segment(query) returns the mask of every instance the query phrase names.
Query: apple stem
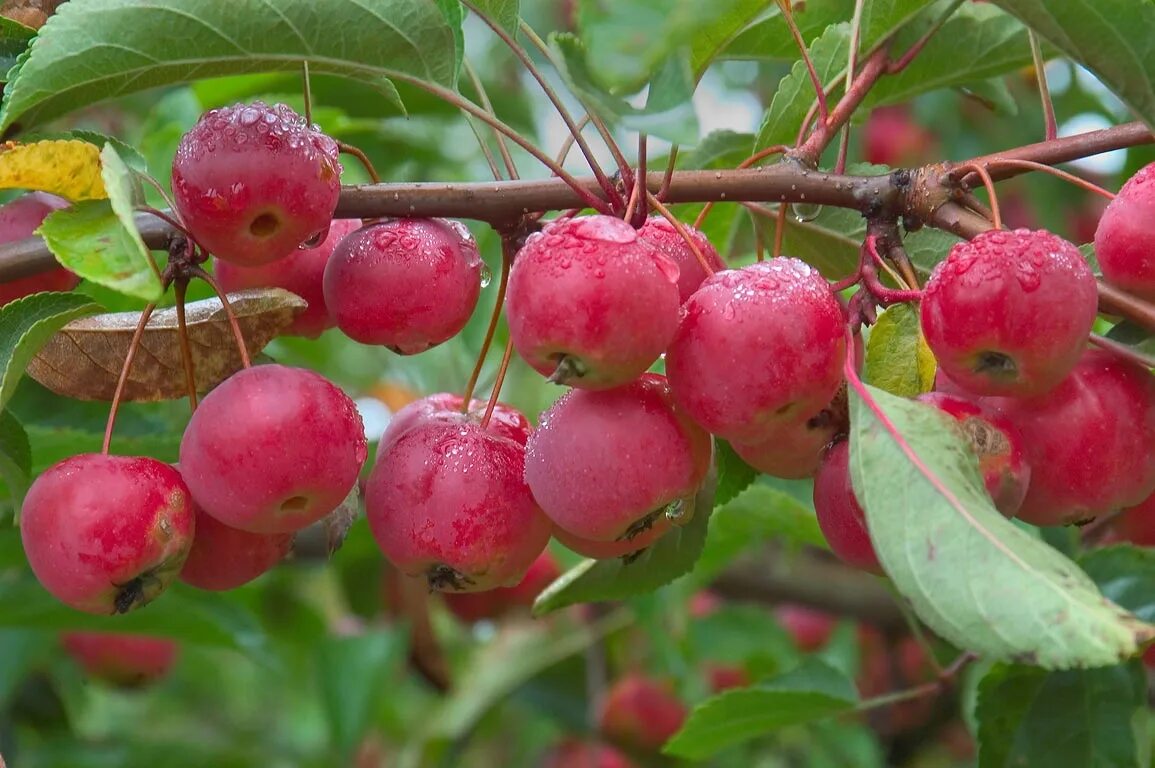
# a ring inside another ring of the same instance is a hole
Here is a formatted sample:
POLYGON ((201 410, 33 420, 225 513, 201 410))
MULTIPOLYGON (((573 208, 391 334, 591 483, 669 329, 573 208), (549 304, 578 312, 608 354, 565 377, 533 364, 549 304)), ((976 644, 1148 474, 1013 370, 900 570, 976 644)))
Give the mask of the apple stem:
POLYGON ((992 160, 992 164, 1024 168, 1047 173, 1107 199, 1112 200, 1117 196, 1108 190, 1090 181, 1058 168, 1032 161, 1012 158, 997 158, 992 160))
POLYGON ((679 145, 675 144, 671 146, 664 175, 660 186, 656 196, 660 201, 665 202, 676 166, 679 150, 679 145))
POLYGON ((683 224, 651 193, 647 191, 646 196, 651 206, 671 224, 690 249, 707 276, 714 274, 715 270, 695 240, 683 224))
MULTIPOLYGON (((116 417, 131 368, 148 322, 156 307, 156 303, 149 303, 142 311, 130 342, 111 403, 103 439, 101 452, 107 455, 110 449, 111 439, 114 428, 116 417)), ((168 287, 167 281, 163 286, 166 291, 168 287)))
POLYGON ((1033 29, 1027 29, 1031 49, 1033 65, 1038 86, 1044 117, 1045 140, 1051 140, 1057 138, 1057 125, 1054 104, 1050 92, 1045 69, 1045 62, 1043 58, 1038 38, 1033 29))
POLYGON ((373 184, 380 183, 380 177, 371 161, 363 151, 354 145, 342 141, 338 141, 338 148, 341 153, 352 155, 357 159, 366 170, 373 184))
POLYGON ((1107 351, 1122 359, 1139 365, 1147 369, 1155 369, 1155 357, 1145 354, 1138 349, 1092 332, 1088 339, 1090 343, 1107 351))
POLYGON ((174 280, 174 293, 176 301, 176 310, 178 325, 178 335, 186 384, 186 388, 191 412, 195 412, 197 405, 197 389, 195 377, 195 366, 188 334, 185 309, 187 288, 189 280, 185 275, 174 280))
POLYGON ((941 670, 936 679, 910 688, 871 698, 864 701, 855 707, 855 712, 864 712, 935 694, 950 684, 964 668, 979 658, 977 654, 968 651, 961 654, 947 667, 941 670))
POLYGON ((641 228, 644 224, 648 215, 647 207, 643 204, 639 205, 645 193, 645 181, 647 177, 646 161, 647 147, 647 135, 642 132, 639 136, 638 151, 638 166, 637 171, 634 175, 634 182, 626 209, 623 215, 623 219, 631 224, 636 229, 641 228))
POLYGON ((965 174, 960 179, 959 183, 964 183, 960 180, 965 177, 966 173, 972 172, 979 176, 988 194, 992 220, 995 229, 1003 229, 997 196, 992 178, 984 164, 976 162, 967 162, 953 170, 950 174, 961 173, 965 174))
POLYGON ((463 412, 468 413, 473 396, 486 358, 490 349, 503 308, 510 268, 516 250, 512 238, 508 236, 502 236, 502 262, 494 308, 477 358, 463 395, 463 412))
MULTIPOLYGON (((468 59, 463 57, 463 68, 473 87, 483 108, 492 115, 496 116, 495 110, 482 80, 468 59)), ((518 173, 504 136, 498 130, 492 130, 509 179, 519 179, 518 173)), ((477 129, 471 117, 470 122, 478 139, 479 145, 489 164, 492 172, 496 180, 501 180, 501 175, 491 152, 488 146, 477 129)))
POLYGON ((483 430, 487 427, 499 398, 501 389, 509 366, 513 350, 512 339, 510 338, 507 342, 500 365, 495 380, 494 385, 483 416, 480 422, 480 426, 483 430))
POLYGON ((245 340, 225 291, 221 289, 214 277, 199 266, 195 266, 190 269, 190 273, 208 283, 221 301, 222 306, 234 337, 243 368, 251 368, 251 361, 245 340))
POLYGON ((778 208, 775 219, 775 234, 772 253, 772 258, 777 258, 781 256, 783 251, 785 230, 787 213, 790 206, 788 203, 781 203, 778 208))
POLYGON ((313 125, 312 116, 312 96, 309 64, 307 60, 302 60, 302 89, 305 124, 311 126, 313 125))

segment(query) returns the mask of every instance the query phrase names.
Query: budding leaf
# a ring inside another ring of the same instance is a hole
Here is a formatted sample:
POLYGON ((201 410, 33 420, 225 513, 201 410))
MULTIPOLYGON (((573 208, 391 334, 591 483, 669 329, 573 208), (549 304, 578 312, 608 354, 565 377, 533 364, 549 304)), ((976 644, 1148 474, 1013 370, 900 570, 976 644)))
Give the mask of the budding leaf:
POLYGON ((920 618, 947 641, 993 660, 1024 662, 1052 669, 1111 666, 1135 654, 1141 644, 1155 637, 1155 628, 1103 597, 1093 581, 1069 559, 999 514, 985 490, 976 458, 953 420, 930 406, 897 397, 864 384, 851 397, 851 438, 850 465, 855 493, 864 508, 871 537, 883 567, 920 618))

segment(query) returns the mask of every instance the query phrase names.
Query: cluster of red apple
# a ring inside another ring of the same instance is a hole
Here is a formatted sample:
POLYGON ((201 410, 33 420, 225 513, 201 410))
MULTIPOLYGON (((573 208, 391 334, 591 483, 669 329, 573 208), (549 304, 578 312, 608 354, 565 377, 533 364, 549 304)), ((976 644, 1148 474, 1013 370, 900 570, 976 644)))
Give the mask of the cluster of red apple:
MULTIPOLYGON (((1147 369, 1121 355, 1086 344, 1097 314, 1097 289, 1092 273, 1076 247, 1049 232, 992 230, 955 247, 933 272, 921 300, 921 328, 939 364, 936 391, 919 397, 956 418, 974 446, 987 489, 1000 512, 1040 526, 1082 523, 1119 508, 1141 514, 1155 503, 1155 381, 1147 369)), ((1143 298, 1155 298, 1155 234, 1147 224, 1155 213, 1155 165, 1145 167, 1127 182, 1102 216, 1095 236, 1096 254, 1106 280, 1143 298)), ((814 502, 820 524, 833 550, 849 563, 877 572, 881 570, 849 480, 847 448, 837 445, 829 451, 815 477, 814 502)), ((1152 525, 1125 515, 1129 530, 1144 532, 1152 525)))

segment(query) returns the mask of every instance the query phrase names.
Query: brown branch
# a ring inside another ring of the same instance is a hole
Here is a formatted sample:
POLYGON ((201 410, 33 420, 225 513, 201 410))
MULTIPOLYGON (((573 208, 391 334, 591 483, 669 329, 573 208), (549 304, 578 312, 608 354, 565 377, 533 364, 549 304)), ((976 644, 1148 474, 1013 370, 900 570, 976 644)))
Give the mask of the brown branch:
POLYGON ((773 551, 755 558, 743 558, 734 563, 709 586, 724 598, 771 604, 786 602, 799 604, 867 622, 885 631, 905 631, 906 621, 892 593, 881 579, 815 554, 783 555, 773 551))

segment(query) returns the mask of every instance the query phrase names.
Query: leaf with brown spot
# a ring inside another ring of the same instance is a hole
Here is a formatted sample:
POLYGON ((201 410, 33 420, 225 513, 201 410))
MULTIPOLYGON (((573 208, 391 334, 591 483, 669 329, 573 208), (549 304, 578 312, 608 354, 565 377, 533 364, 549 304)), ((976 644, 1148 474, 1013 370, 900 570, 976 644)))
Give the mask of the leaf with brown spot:
MULTIPOLYGON (((57 394, 77 399, 111 401, 127 350, 140 317, 139 311, 93 316, 66 324, 30 362, 26 371, 31 377, 57 394)), ((183 398, 186 394, 175 307, 157 310, 150 319, 126 384, 123 400, 150 401, 183 398)), ((186 317, 198 391, 207 391, 242 367, 240 357, 220 299, 213 298, 187 304, 186 317)), ((280 288, 246 290, 228 295, 251 356, 256 354, 273 338, 284 331, 307 305, 303 299, 280 288)))
POLYGON ((93 144, 79 140, 47 140, 27 144, 7 143, 0 147, 0 189, 23 189, 38 190, 55 194, 75 202, 93 199, 102 199, 107 196, 101 174, 100 148, 93 144))

